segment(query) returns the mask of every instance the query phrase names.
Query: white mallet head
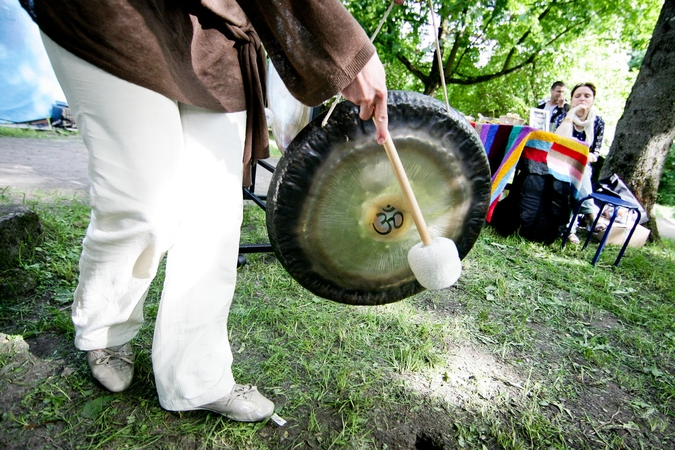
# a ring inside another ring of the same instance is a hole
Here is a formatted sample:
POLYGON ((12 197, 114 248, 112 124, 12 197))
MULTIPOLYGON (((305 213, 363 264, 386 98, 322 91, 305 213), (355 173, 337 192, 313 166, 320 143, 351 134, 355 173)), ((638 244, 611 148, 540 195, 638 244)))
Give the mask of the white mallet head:
POLYGON ((432 290, 442 289, 453 285, 460 277, 462 268, 461 263, 456 245, 452 240, 441 237, 432 238, 432 243, 425 247, 422 243, 417 244, 411 248, 408 254, 408 261, 412 271, 420 284, 427 289, 432 290))

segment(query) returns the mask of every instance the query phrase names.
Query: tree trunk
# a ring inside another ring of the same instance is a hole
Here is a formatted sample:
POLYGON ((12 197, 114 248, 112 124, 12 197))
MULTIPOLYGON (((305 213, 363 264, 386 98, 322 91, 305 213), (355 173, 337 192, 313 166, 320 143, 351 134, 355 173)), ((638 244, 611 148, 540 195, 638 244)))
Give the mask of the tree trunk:
POLYGON ((665 0, 637 79, 627 100, 623 114, 618 123, 614 140, 600 175, 600 179, 616 173, 630 188, 649 214, 650 220, 646 225, 651 231, 651 240, 656 240, 660 238, 653 213, 653 208, 656 202, 659 183, 665 160, 675 135, 675 83, 673 79, 675 72, 675 0, 665 0))

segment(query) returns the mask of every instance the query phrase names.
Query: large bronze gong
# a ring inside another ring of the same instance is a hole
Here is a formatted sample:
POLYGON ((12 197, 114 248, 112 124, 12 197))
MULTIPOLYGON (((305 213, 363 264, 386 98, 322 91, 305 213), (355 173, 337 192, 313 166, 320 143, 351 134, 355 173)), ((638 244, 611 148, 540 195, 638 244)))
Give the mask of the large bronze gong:
MULTIPOLYGON (((407 256, 411 247, 421 241, 384 150, 375 140, 375 129, 372 121, 362 121, 358 116, 358 108, 350 102, 343 102, 335 108, 326 126, 322 127, 323 115, 313 120, 292 141, 275 168, 267 198, 267 225, 270 242, 280 263, 300 284, 318 296, 346 304, 373 305, 393 302, 420 292, 423 288, 416 280, 408 264, 407 256)), ((447 111, 443 103, 422 94, 400 91, 389 92, 389 129, 432 237, 442 236, 455 241, 461 259, 470 251, 483 227, 490 196, 490 170, 483 146, 469 123, 455 110, 447 111)))

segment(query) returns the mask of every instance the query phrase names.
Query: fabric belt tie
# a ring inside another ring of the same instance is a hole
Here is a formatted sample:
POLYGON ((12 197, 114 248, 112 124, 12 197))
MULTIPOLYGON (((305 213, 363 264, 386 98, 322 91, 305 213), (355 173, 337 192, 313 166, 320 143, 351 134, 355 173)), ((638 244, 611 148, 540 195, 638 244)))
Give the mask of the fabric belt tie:
POLYGON ((258 160, 270 157, 268 128, 265 111, 266 97, 265 93, 266 79, 266 60, 264 50, 257 34, 251 27, 247 30, 228 24, 229 28, 236 40, 236 44, 244 85, 247 113, 243 163, 244 165, 243 185, 247 187, 252 186, 252 168, 258 160))

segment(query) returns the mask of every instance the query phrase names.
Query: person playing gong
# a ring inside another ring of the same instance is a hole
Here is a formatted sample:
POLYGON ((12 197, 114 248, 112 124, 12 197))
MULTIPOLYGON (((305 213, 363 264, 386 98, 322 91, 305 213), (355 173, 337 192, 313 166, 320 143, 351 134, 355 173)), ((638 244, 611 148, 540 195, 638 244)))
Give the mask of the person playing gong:
POLYGON ((208 0, 196 1, 146 0, 20 0, 42 31, 43 42, 89 154, 91 219, 82 245, 79 280, 72 307, 76 347, 85 352, 93 375, 109 391, 122 392, 132 384, 134 357, 131 342, 143 324, 143 303, 161 260, 166 255, 166 274, 154 330, 152 363, 160 405, 170 411, 210 410, 237 421, 260 421, 274 414, 274 404, 249 384, 237 384, 231 371, 233 358, 228 339, 227 320, 235 286, 240 226, 243 213, 242 185, 250 185, 250 162, 268 157, 268 130, 265 118, 265 50, 288 88, 301 102, 315 106, 339 92, 359 106, 362 120, 376 119, 376 139, 383 144, 387 131, 387 92, 383 67, 364 31, 338 0, 208 0))

